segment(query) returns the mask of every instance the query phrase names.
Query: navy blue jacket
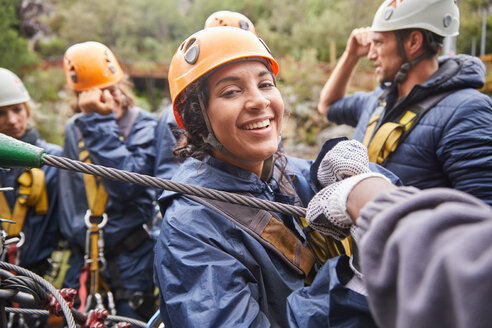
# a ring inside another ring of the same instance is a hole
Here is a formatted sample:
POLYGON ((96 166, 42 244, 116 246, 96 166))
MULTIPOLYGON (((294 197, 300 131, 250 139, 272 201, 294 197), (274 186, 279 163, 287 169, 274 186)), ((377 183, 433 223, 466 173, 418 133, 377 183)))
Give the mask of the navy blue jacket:
MULTIPOLYGON (((19 265, 28 269, 32 269, 42 261, 47 259, 56 247, 60 234, 58 220, 59 213, 58 202, 58 178, 59 170, 50 166, 43 166, 42 169, 45 173, 45 179, 48 201, 48 213, 44 215, 36 215, 34 208, 30 207, 27 212, 22 230, 25 236, 25 243, 20 249, 20 256, 19 265)), ((14 208, 19 185, 16 179, 26 170, 23 168, 13 168, 8 171, 0 170, 0 180, 2 183, 2 187, 13 187, 14 191, 5 191, 4 195, 12 212, 14 208)), ((43 148, 49 155, 61 156, 61 147, 47 142, 39 137, 37 132, 34 128, 30 128, 20 140, 34 145, 43 148)))
MULTIPOLYGON (((120 136, 122 119, 116 120, 114 114, 104 116, 96 113, 82 114, 77 114, 67 122, 65 132, 64 156, 74 159, 79 157, 78 141, 82 138, 90 154, 90 158, 93 164, 100 165, 142 174, 152 175, 155 151, 153 139, 156 122, 154 116, 138 108, 139 112, 127 136, 120 136)), ((133 231, 152 220, 153 212, 153 207, 152 203, 155 198, 154 189, 134 184, 111 180, 103 179, 103 184, 108 196, 106 211, 108 222, 104 229, 104 241, 106 250, 114 247, 133 231)), ((60 183, 62 212, 61 229, 72 248, 83 252, 85 248, 86 230, 84 219, 88 207, 83 176, 80 172, 62 171, 60 175, 60 183)), ((127 253, 117 259, 126 288, 133 290, 142 290, 152 284, 147 279, 153 244, 149 238, 141 248, 133 252, 127 253), (132 277, 130 282, 127 277, 132 277)), ((66 274, 65 286, 77 288, 83 254, 73 252, 72 256, 77 258, 71 260, 72 266, 66 274)))
POLYGON ((171 179, 178 167, 178 163, 174 157, 172 151, 176 145, 177 140, 173 131, 176 129, 180 129, 175 120, 172 106, 168 106, 162 114, 158 121, 155 132, 156 154, 155 167, 154 176, 166 179, 171 179))
MULTIPOLYGON (((485 67, 478 58, 465 55, 459 55, 454 57, 443 57, 439 59, 439 70, 422 85, 416 85, 398 107, 404 109, 416 101, 434 93, 455 90, 429 110, 388 160, 385 167, 399 176, 405 185, 412 185, 422 189, 437 187, 448 187, 458 189, 471 194, 492 205, 492 102, 490 97, 475 90, 483 86, 485 77, 485 67)), ((328 119, 339 124, 346 124, 357 127, 353 138, 362 141, 370 117, 377 105, 377 100, 383 89, 379 88, 369 93, 357 93, 345 97, 332 104, 328 113, 328 119)), ((387 99, 388 107, 395 103, 396 99, 395 93, 390 93, 387 99)))

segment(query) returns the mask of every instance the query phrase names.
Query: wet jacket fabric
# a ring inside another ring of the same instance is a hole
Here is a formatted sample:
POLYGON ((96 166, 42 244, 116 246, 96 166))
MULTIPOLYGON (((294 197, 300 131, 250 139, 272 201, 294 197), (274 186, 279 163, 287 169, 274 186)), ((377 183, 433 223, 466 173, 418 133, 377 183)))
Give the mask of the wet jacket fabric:
MULTIPOLYGON (((45 181, 48 200, 48 213, 44 215, 40 215, 36 214, 34 208, 29 207, 27 212, 22 230, 25 236, 25 241, 23 245, 20 249, 20 254, 19 265, 28 269, 34 269, 44 261, 49 258, 56 246, 60 236, 58 220, 59 219, 58 196, 58 178, 59 170, 50 166, 44 166, 41 168, 45 174, 45 181)), ((19 186, 17 179, 26 170, 23 168, 13 168, 8 171, 0 170, 0 179, 2 187, 13 187, 14 191, 6 191, 3 193, 12 212, 14 208, 19 186)), ((50 155, 60 156, 62 151, 60 146, 49 143, 40 137, 35 128, 29 127, 25 135, 19 140, 42 148, 50 155)))
MULTIPOLYGON (((399 176, 405 185, 412 185, 422 189, 437 187, 448 187, 465 191, 492 205, 492 130, 492 101, 490 97, 475 90, 483 86, 485 77, 485 66, 478 58, 465 55, 459 55, 454 57, 443 57, 439 59, 439 70, 422 85, 416 85, 407 96, 397 106, 398 110, 405 111, 411 104, 432 94, 452 90, 456 90, 448 95, 427 112, 412 131, 389 158, 385 167, 399 176)), ((375 91, 367 93, 359 92, 345 97, 332 104, 328 113, 328 119, 339 124, 347 124, 356 127, 353 138, 362 141, 370 117, 378 104, 378 98, 383 90, 379 87, 375 91)), ((386 98, 387 108, 391 108, 396 101, 396 93, 392 92, 386 98)))
MULTIPOLYGON (((137 107, 126 113, 138 114, 132 122, 128 122, 126 114, 118 122, 113 114, 104 116, 96 113, 78 114, 71 118, 67 123, 65 131, 64 156, 74 159, 79 157, 78 141, 83 138, 92 163, 136 173, 152 175, 155 150, 153 140, 156 121, 152 115, 137 107)), ((111 249, 122 250, 117 259, 122 279, 128 290, 147 290, 151 285, 148 272, 151 268, 153 243, 148 237, 134 250, 128 251, 118 245, 133 232, 152 219, 153 211, 154 190, 139 185, 106 179, 101 179, 108 196, 106 211, 109 220, 103 230, 104 236, 105 255, 111 249)), ((73 249, 70 268, 67 272, 64 284, 68 287, 78 288, 79 284, 78 279, 83 261, 83 254, 85 250, 86 228, 84 217, 88 208, 85 187, 82 174, 77 172, 64 171, 60 176, 62 214, 61 229, 73 249)))
POLYGON ((357 222, 358 226, 356 233, 362 237, 359 243, 361 265, 371 309, 378 326, 382 328, 390 327, 402 328, 419 327, 423 328, 444 327, 490 327, 492 316, 491 310, 492 296, 492 208, 476 198, 457 190, 438 188, 421 191, 412 187, 404 187, 393 191, 380 194, 371 202, 365 205, 357 222))
POLYGON ((174 117, 172 105, 165 109, 165 110, 159 118, 155 132, 156 152, 155 169, 154 176, 166 179, 171 179, 174 173, 178 169, 178 164, 172 153, 177 141, 176 136, 173 131, 179 128, 174 117))
MULTIPOLYGON (((247 232, 220 214, 205 206, 173 192, 164 192, 160 199, 160 206, 163 213, 163 221, 156 247, 156 256, 154 264, 154 279, 160 290, 160 315, 166 327, 288 327, 286 299, 293 291, 304 287, 304 278, 290 268, 273 253, 265 248, 247 232)), ((277 160, 273 177, 268 183, 262 181, 253 173, 209 157, 203 162, 189 158, 181 165, 174 176, 173 181, 238 193, 246 193, 258 198, 290 204, 294 204, 294 196, 286 194, 280 183, 291 183, 305 207, 313 195, 309 179, 311 162, 288 157, 284 180, 276 178, 281 166, 281 160, 277 160)), ((284 224, 304 242, 304 235, 291 216, 279 214, 284 224)), ((363 303, 364 296, 358 294, 363 303)))

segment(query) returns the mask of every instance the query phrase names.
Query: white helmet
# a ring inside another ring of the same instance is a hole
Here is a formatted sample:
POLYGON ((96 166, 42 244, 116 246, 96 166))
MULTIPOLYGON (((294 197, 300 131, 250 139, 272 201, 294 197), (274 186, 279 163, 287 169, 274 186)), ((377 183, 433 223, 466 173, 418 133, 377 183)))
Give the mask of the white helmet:
POLYGON ((371 29, 376 32, 381 32, 405 29, 416 28, 427 30, 443 37, 457 36, 459 33, 459 9, 455 0, 385 0, 383 4, 378 9, 374 17, 371 29))
POLYGON ((23 103, 30 100, 30 96, 28 92, 24 86, 21 80, 12 72, 4 68, 0 68, 0 107, 23 103))

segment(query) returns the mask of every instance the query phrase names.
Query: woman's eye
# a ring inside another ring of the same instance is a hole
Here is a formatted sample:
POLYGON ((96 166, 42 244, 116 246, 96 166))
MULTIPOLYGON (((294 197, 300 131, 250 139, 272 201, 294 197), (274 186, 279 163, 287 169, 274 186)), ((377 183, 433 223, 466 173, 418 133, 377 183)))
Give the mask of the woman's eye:
POLYGON ((273 87, 276 85, 273 82, 269 81, 264 81, 266 82, 262 82, 260 85, 260 88, 266 88, 273 87))
POLYGON ((222 97, 225 97, 233 95, 239 92, 239 90, 235 89, 230 89, 223 91, 221 94, 222 97))

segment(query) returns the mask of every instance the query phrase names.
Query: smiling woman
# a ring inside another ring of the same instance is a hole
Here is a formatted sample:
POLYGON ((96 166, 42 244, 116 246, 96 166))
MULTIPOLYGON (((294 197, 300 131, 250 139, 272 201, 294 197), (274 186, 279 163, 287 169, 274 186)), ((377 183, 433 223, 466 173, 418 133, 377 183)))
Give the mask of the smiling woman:
MULTIPOLYGON (((310 161, 285 156, 279 150, 284 103, 274 80, 279 66, 263 42, 255 34, 233 27, 214 27, 197 32, 182 43, 172 59, 169 74, 170 88, 176 120, 184 132, 174 152, 183 162, 173 177, 174 181, 254 196, 258 198, 305 207, 314 194, 310 184, 310 161)), ((163 219, 154 262, 154 277, 160 291, 160 313, 166 327, 287 327, 295 324, 288 321, 286 298, 293 292, 318 279, 315 261, 319 260, 308 246, 312 232, 305 230, 300 218, 187 196, 165 191, 159 200, 163 219)), ((318 248, 325 255, 324 260, 335 255, 329 251, 327 238, 320 237, 318 248)), ((331 275, 330 266, 325 265, 324 281, 337 278, 331 275)), ((300 311, 300 316, 309 316, 308 312, 300 311)))

